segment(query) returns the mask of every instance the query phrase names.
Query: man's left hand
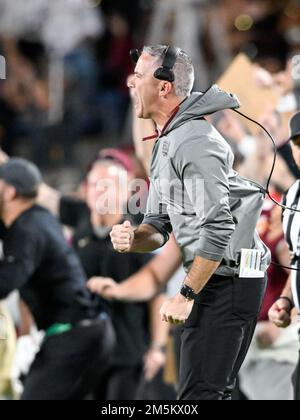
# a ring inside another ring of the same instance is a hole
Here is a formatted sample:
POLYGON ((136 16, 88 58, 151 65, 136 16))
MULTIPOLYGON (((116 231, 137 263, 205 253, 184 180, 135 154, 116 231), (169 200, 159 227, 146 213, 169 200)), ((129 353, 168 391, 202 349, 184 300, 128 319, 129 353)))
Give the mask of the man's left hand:
POLYGON ((185 323, 189 317, 193 309, 194 301, 189 301, 184 297, 180 294, 177 294, 174 298, 167 300, 163 305, 160 311, 162 321, 168 322, 175 325, 181 325, 185 323))

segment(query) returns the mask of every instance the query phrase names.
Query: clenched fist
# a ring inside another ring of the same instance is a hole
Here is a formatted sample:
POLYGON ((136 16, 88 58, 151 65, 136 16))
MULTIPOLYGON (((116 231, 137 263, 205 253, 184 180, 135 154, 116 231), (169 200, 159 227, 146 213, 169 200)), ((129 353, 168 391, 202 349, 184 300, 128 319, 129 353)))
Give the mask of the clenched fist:
POLYGON ((114 226, 110 234, 111 240, 114 248, 117 252, 122 253, 126 253, 130 252, 132 247, 135 236, 134 230, 129 221, 125 221, 122 225, 118 225, 114 226))
POLYGON ((269 317, 270 321, 274 323, 277 327, 282 328, 286 328, 291 324, 292 320, 291 316, 292 310, 290 303, 284 299, 279 299, 278 301, 274 303, 269 312, 269 317))

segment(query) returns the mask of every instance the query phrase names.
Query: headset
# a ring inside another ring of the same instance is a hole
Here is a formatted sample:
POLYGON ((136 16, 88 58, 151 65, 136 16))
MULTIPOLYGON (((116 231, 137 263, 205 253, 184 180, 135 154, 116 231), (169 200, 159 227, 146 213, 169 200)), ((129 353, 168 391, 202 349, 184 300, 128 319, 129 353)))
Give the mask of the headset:
MULTIPOLYGON (((235 109, 233 111, 249 121, 255 124, 263 130, 270 139, 272 143, 274 156, 271 171, 269 176, 265 187, 258 185, 261 189, 270 199, 274 203, 279 206, 284 210, 289 210, 295 213, 297 212, 300 213, 300 210, 286 206, 281 203, 277 202, 272 196, 270 192, 270 184, 272 179, 276 164, 277 158, 277 148, 276 143, 273 137, 269 131, 261 124, 255 120, 247 116, 241 112, 235 109)), ((172 83, 175 81, 175 76, 173 70, 175 64, 181 50, 175 47, 167 46, 164 55, 164 59, 161 67, 156 70, 154 74, 154 77, 159 80, 168 81, 172 83)), ((130 49, 130 55, 132 59, 136 64, 142 54, 138 49, 130 49)), ((273 265, 281 267, 290 270, 300 272, 300 269, 285 266, 272 262, 273 265)))
MULTIPOLYGON (((156 79, 173 83, 175 80, 175 76, 173 70, 174 66, 179 55, 181 50, 175 47, 167 46, 164 52, 164 57, 162 65, 155 71, 154 76, 156 79)), ((136 64, 142 54, 138 49, 130 49, 130 55, 132 59, 136 64)))

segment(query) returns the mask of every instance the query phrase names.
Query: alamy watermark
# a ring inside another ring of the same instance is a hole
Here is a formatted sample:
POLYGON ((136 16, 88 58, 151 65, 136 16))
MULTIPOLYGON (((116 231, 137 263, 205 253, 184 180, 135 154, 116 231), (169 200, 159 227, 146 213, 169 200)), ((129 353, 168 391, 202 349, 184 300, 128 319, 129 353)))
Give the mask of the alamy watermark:
POLYGON ((7 320, 4 315, 0 314, 0 340, 7 340, 7 320))
POLYGON ((100 179, 93 187, 97 191, 96 209, 98 213, 102 215, 115 214, 123 214, 128 212, 133 215, 150 212, 150 213, 159 214, 179 215, 190 216, 195 214, 195 209, 197 209, 197 215, 202 217, 204 213, 205 192, 204 179, 186 179, 182 182, 176 179, 171 181, 168 179, 152 179, 151 185, 149 191, 149 185, 144 179, 139 179, 129 180, 126 174, 115 178, 116 179, 100 179), (126 202, 127 208, 123 208, 126 202))
POLYGON ((292 59, 292 76, 294 80, 300 80, 300 55, 295 55, 292 59))
POLYGON ((6 78, 6 60, 4 56, 0 55, 0 80, 5 80, 6 78))

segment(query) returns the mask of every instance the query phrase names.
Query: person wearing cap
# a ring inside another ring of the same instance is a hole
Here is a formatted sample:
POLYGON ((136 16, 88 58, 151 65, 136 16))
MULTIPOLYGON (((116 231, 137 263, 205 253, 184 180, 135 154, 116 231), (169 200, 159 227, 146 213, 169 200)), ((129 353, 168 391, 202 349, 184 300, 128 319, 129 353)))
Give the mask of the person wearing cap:
POLYGON ((98 379, 95 368, 106 357, 111 348, 113 338, 109 318, 104 309, 100 311, 98 301, 94 302, 85 286, 86 278, 80 263, 74 252, 64 238, 60 224, 48 211, 36 204, 39 188, 42 182, 42 177, 37 167, 28 161, 21 159, 12 159, 0 166, 0 218, 4 225, 3 240, 3 253, 0 263, 0 299, 6 298, 13 290, 19 290, 21 297, 29 307, 37 327, 45 332, 45 338, 26 378, 22 400, 68 400, 83 399, 98 379))
MULTIPOLYGON (((291 263, 292 270, 286 285, 280 296, 269 311, 269 317, 272 322, 280 328, 286 328, 291 324, 294 308, 299 314, 300 308, 300 213, 289 209, 294 209, 300 211, 300 180, 298 179, 288 192, 283 201, 284 206, 289 207, 283 211, 283 226, 286 240, 288 244, 292 256, 291 263)), ((297 166, 300 170, 300 111, 292 117, 290 124, 290 140, 293 156, 297 166)), ((294 393, 295 400, 300 400, 300 361, 293 377, 294 393)))

